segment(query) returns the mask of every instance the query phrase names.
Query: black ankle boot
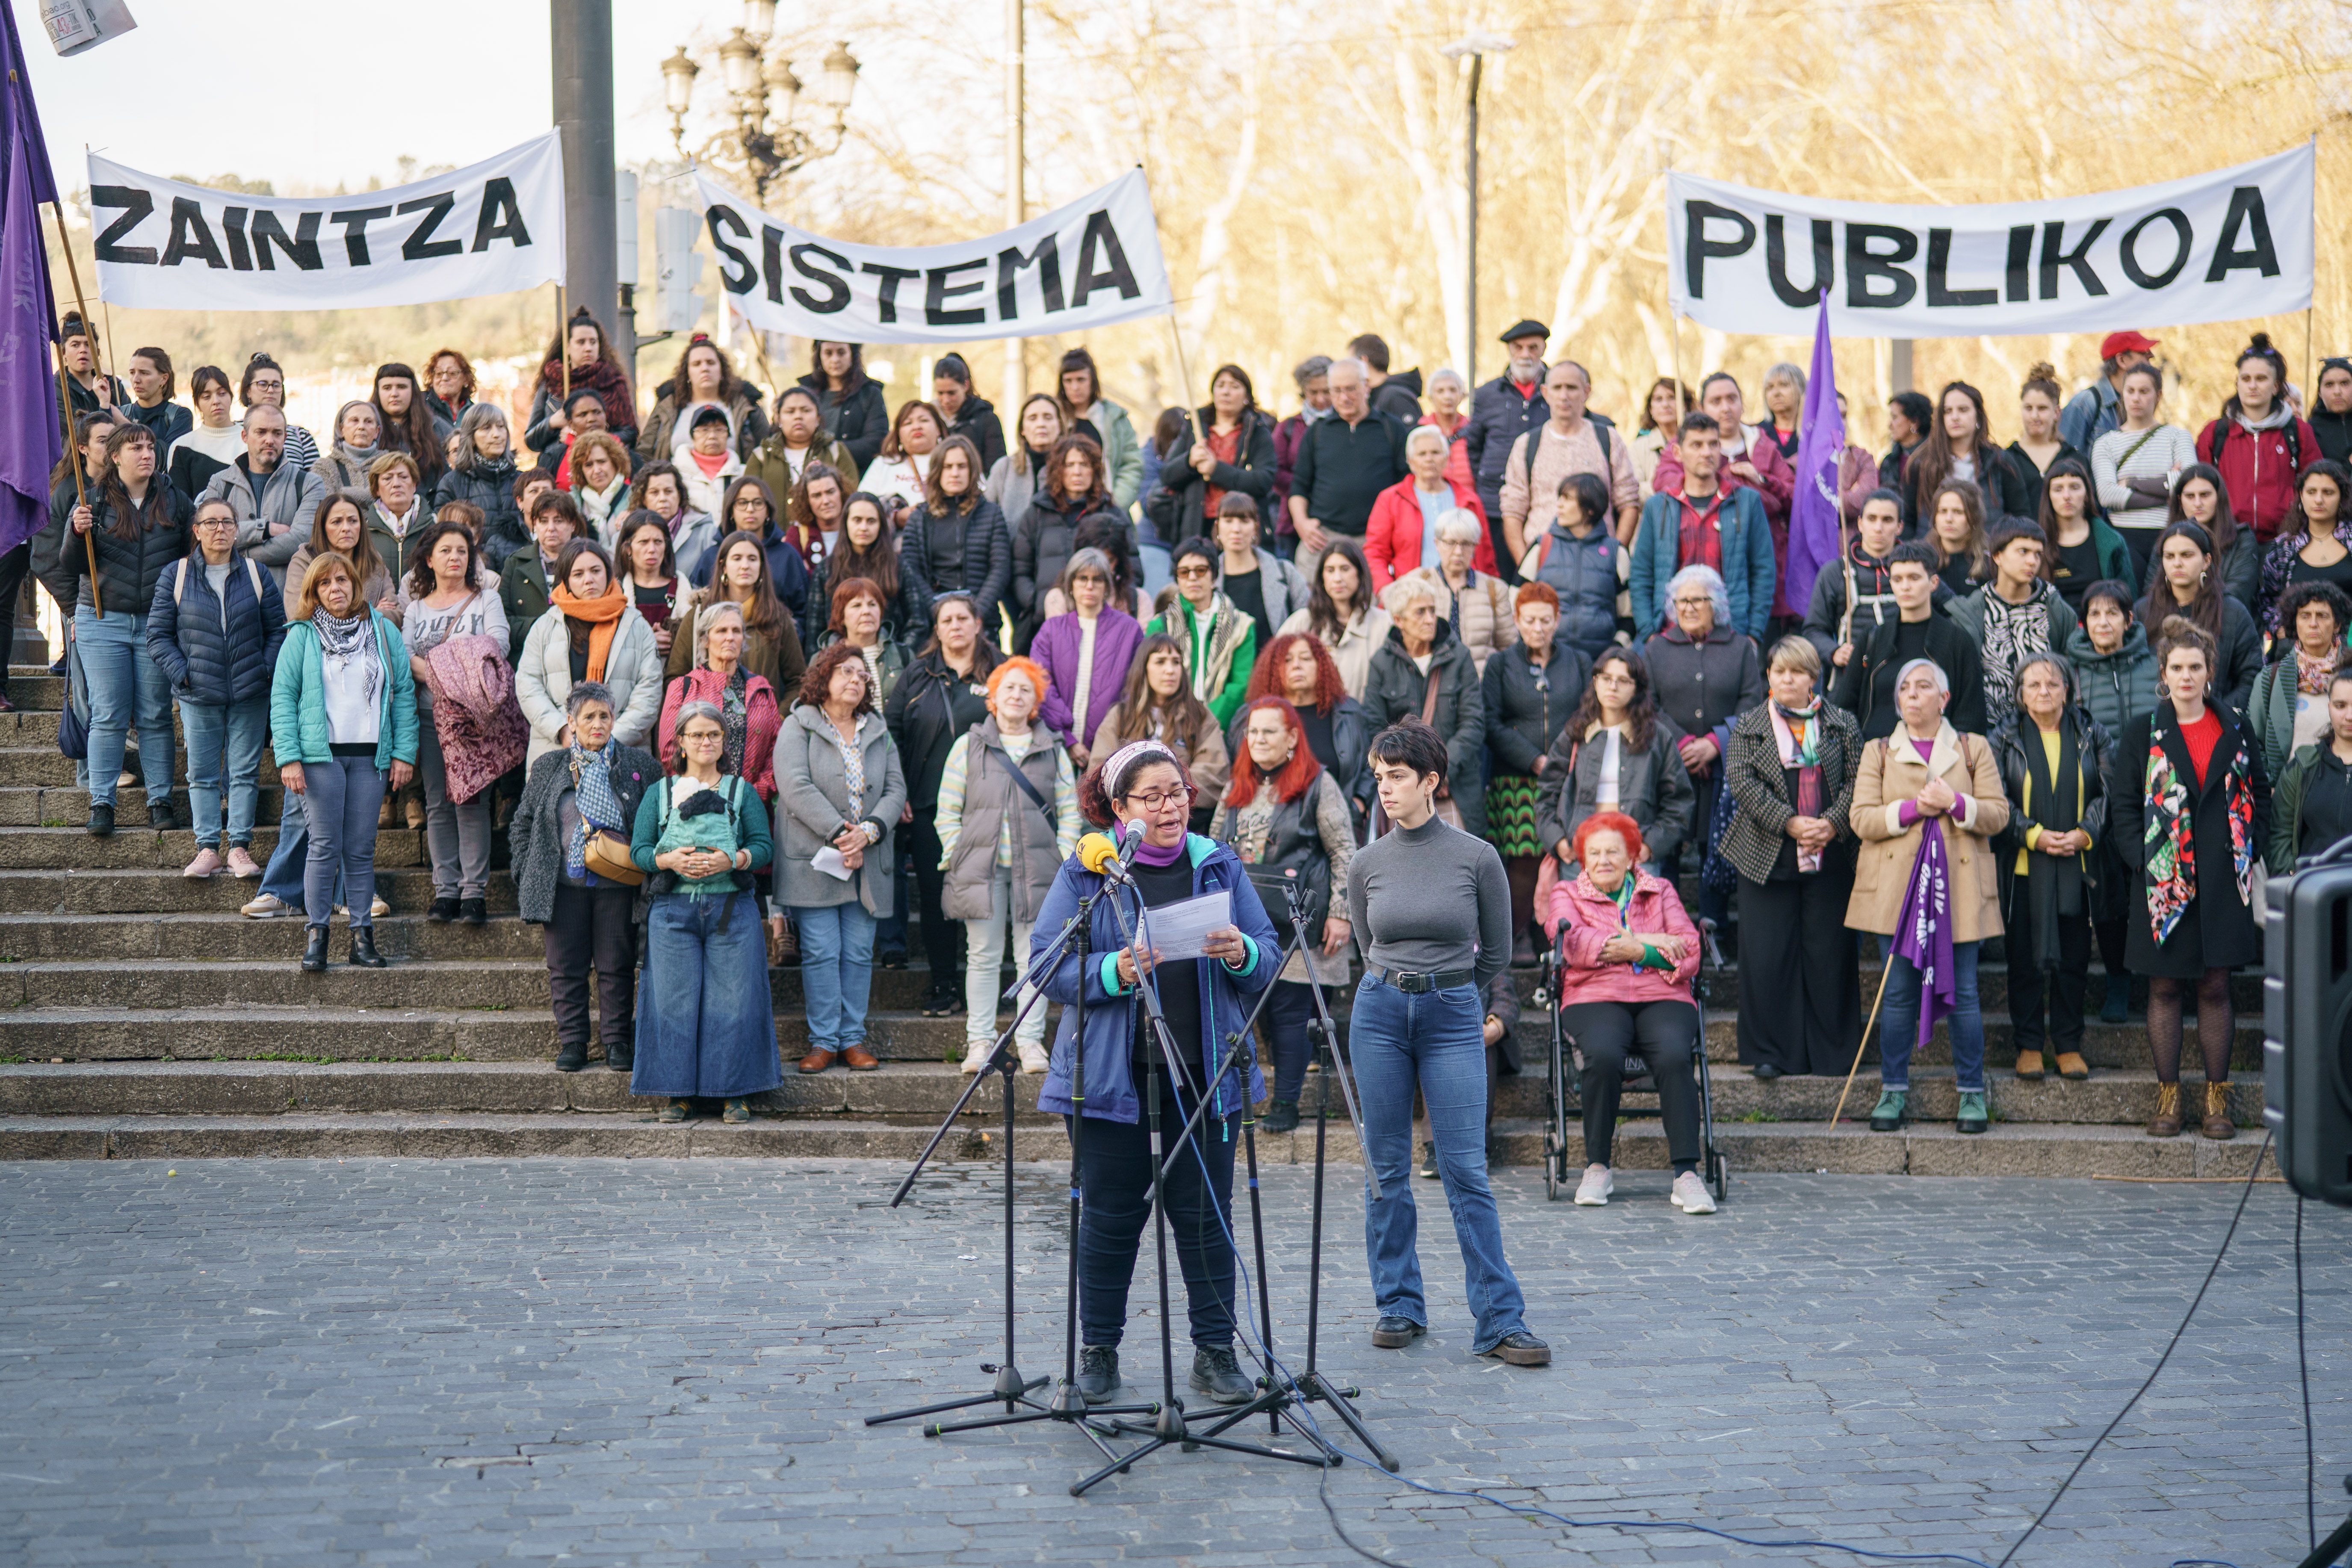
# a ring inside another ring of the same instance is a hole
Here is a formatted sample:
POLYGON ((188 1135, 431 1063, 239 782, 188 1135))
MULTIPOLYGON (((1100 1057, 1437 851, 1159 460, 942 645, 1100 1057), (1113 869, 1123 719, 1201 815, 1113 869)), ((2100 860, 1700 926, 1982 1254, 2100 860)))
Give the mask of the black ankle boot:
POLYGON ((351 963, 357 966, 377 969, 387 967, 387 962, 377 951, 373 941, 372 926, 353 926, 351 932, 351 963))
POLYGON ((562 1042, 554 1065, 559 1072, 577 1072, 583 1069, 587 1061, 587 1045, 583 1039, 562 1042))
POLYGON ((486 900, 483 897, 459 900, 458 910, 458 918, 462 923, 473 926, 485 925, 488 920, 486 900))
POLYGON ((308 973, 322 973, 328 966, 328 941, 329 928, 322 925, 315 925, 308 928, 306 949, 300 963, 301 969, 308 973))
POLYGON ((604 1049, 604 1061, 608 1069, 617 1073, 631 1073, 634 1068, 634 1047, 632 1041, 623 1041, 616 1044, 607 1043, 604 1049))

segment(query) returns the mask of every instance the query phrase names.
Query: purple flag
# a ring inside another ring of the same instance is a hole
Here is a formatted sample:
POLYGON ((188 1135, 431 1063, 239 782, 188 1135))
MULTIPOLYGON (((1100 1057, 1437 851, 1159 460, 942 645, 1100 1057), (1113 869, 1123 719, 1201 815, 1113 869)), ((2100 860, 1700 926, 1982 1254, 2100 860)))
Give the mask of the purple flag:
POLYGON ((1938 818, 1922 818, 1922 840, 1899 916, 1893 952, 1909 961, 1923 977, 1916 1040, 1924 1047, 1937 1022, 1956 1010, 1957 988, 1951 916, 1949 862, 1938 818))
POLYGON ((48 476, 61 451, 57 388, 50 353, 56 319, 37 204, 57 199, 53 177, 34 105, 13 9, 0 17, 0 385, 8 389, 0 401, 0 552, 16 548, 45 523, 48 476))
POLYGON ((1801 437, 1795 463, 1795 490, 1790 519, 1784 594, 1790 605, 1808 605, 1819 571, 1838 562, 1842 545, 1842 522, 1838 489, 1839 470, 1847 436, 1838 406, 1826 289, 1820 301, 1814 345, 1801 421, 1801 437))

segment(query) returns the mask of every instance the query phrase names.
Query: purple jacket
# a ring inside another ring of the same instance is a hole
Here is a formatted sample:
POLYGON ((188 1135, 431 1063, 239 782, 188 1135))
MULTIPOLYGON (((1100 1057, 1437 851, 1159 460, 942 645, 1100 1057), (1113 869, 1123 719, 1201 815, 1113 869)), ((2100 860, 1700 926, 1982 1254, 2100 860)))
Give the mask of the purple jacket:
MULTIPOLYGON (((1074 611, 1046 620, 1039 629, 1029 652, 1051 678, 1049 689, 1042 696, 1040 714, 1066 745, 1090 744, 1092 737, 1073 734, 1073 704, 1076 690, 1082 635, 1079 618, 1074 611)), ((1118 702, 1143 635, 1140 626, 1130 615, 1107 605, 1097 618, 1088 701, 1090 726, 1118 702)))

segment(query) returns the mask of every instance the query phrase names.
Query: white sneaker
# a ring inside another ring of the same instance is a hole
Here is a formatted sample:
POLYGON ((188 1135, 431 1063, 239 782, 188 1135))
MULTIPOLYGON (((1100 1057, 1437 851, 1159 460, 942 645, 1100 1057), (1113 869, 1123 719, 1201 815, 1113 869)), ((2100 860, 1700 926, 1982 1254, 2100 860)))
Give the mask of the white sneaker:
POLYGON ((1020 1047, 1020 1055, 1023 1073, 1042 1075, 1049 1069, 1049 1057, 1044 1046, 1024 1043, 1020 1047))
POLYGON ((240 913, 247 919, 273 919, 300 912, 297 908, 271 894, 264 893, 241 906, 240 913))
POLYGON ((992 1055, 992 1039, 968 1043, 967 1053, 960 1070, 966 1075, 975 1075, 986 1068, 992 1055))
POLYGON ((1610 1167, 1603 1164, 1594 1163, 1588 1166, 1574 1196, 1575 1204, 1585 1206, 1606 1206, 1613 1191, 1613 1175, 1610 1167))
POLYGON ((372 898, 371 911, 372 918, 378 919, 388 917, 391 911, 388 902, 379 894, 372 898))
POLYGON ((1675 1177, 1670 1192, 1670 1201, 1687 1215, 1706 1215, 1717 1212, 1716 1203, 1700 1175, 1696 1171, 1683 1173, 1675 1177))

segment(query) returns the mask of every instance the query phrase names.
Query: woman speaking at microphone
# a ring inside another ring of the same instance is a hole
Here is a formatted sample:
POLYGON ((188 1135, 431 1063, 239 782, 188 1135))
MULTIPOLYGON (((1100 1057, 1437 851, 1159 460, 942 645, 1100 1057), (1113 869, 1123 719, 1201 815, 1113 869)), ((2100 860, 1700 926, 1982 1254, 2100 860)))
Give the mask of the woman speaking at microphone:
MULTIPOLYGON (((1242 1026, 1255 994, 1272 981, 1282 948, 1233 848, 1186 831, 1196 789, 1183 766, 1166 744, 1150 740, 1130 742, 1091 768, 1079 785, 1084 815, 1131 842, 1132 891, 1112 889, 1132 926, 1137 901, 1149 910, 1221 891, 1231 893, 1233 923, 1211 931, 1202 958, 1163 962, 1127 945, 1108 898, 1089 911, 1085 964, 1066 952, 1042 984, 1047 996, 1064 1005, 1038 1108, 1066 1116, 1079 1151, 1082 1209, 1077 1244, 1082 1348, 1076 1385, 1088 1405, 1109 1401, 1119 1384, 1118 1353, 1138 1247, 1150 1213, 1153 1152, 1144 1111, 1150 1081, 1156 1078, 1163 1151, 1171 1149, 1223 1052, 1224 1037, 1242 1026), (1174 1077, 1150 1028, 1138 987, 1153 984, 1179 1057, 1181 1077, 1174 1077), (1073 1097, 1072 1075, 1083 1050, 1083 1107, 1073 1097), (1085 1038, 1076 1038, 1075 1003, 1084 1000, 1085 1038)), ((1236 1296, 1230 1236, 1232 1180, 1237 1125, 1265 1090, 1254 1060, 1243 1074, 1229 1072, 1205 1089, 1210 1110, 1166 1181, 1166 1216, 1181 1258, 1195 1352, 1189 1385, 1218 1403, 1244 1404, 1256 1391, 1239 1368, 1233 1347, 1236 1296)), ((1036 916, 1031 962, 1105 879, 1083 867, 1087 844, 1062 866, 1036 916)))

